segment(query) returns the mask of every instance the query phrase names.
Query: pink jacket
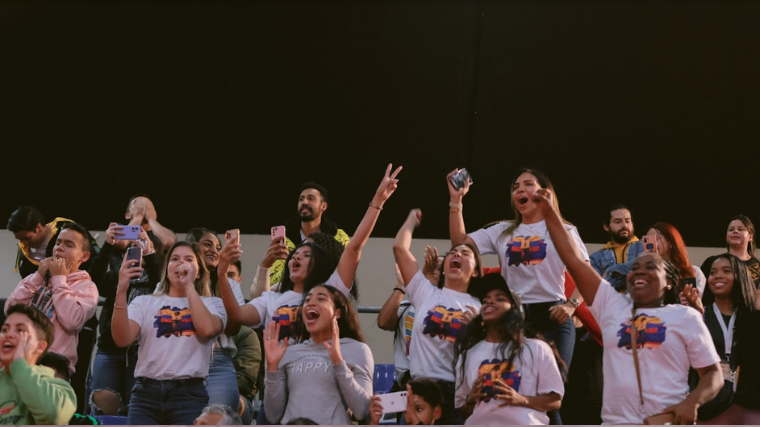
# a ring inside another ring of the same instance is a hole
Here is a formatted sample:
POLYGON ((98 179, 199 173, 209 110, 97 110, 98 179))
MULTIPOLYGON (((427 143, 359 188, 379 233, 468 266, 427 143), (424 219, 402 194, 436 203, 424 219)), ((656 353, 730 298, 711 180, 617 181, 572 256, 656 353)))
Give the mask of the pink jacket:
MULTIPOLYGON (((47 350, 64 355, 71 361, 70 370, 73 375, 78 358, 77 352, 78 336, 86 321, 94 315, 97 309, 99 293, 96 286, 86 271, 75 271, 65 277, 61 275, 53 276, 50 280, 50 284, 53 290, 52 298, 55 309, 51 318, 54 328, 55 338, 53 344, 47 350)), ((45 281, 39 273, 33 273, 20 281, 13 293, 8 297, 5 307, 6 314, 10 306, 21 303, 27 305, 31 303, 35 292, 45 281)))

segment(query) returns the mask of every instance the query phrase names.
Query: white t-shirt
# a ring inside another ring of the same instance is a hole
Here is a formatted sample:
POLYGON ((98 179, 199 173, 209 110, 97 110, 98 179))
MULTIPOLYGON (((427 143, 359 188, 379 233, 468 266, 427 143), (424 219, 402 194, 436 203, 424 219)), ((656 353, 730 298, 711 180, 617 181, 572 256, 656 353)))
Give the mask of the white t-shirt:
MULTIPOLYGON (((564 300, 565 266, 555 249, 546 227, 545 221, 530 224, 521 224, 506 238, 501 237, 502 232, 508 228, 511 222, 502 222, 469 234, 481 254, 498 254, 501 266, 501 273, 508 283, 511 290, 520 296, 523 304, 529 304, 564 300)), ((586 248, 574 226, 565 224, 585 260, 589 259, 586 248)))
MULTIPOLYGON (((275 321, 281 326, 279 339, 286 337, 295 337, 297 330, 297 324, 299 317, 299 307, 303 299, 303 293, 293 291, 289 291, 282 293, 271 291, 266 291, 260 296, 254 299, 249 302, 259 313, 260 322, 249 327, 257 328, 263 325, 266 329, 271 321, 275 321)), ((347 296, 350 291, 343 283, 336 269, 324 284, 335 287, 347 296)))
POLYGON ((639 345, 637 346, 645 413, 641 411, 638 386, 631 344, 631 320, 633 303, 629 296, 617 293, 607 281, 602 280, 590 310, 597 321, 603 334, 604 350, 603 368, 604 382, 602 417, 604 424, 641 424, 644 418, 658 413, 669 406, 680 403, 689 391, 687 380, 689 367, 702 368, 718 363, 720 359, 713 345, 711 336, 698 311, 679 304, 670 304, 663 307, 636 309, 636 318, 639 345))
MULTIPOLYGON (((214 339, 200 341, 196 335, 192 316, 187 298, 170 297, 166 295, 157 296, 151 295, 142 295, 134 299, 128 306, 128 317, 140 326, 138 360, 135 370, 135 377, 144 377, 161 380, 170 379, 205 378, 208 373, 214 339)), ((212 315, 218 316, 226 327, 227 316, 221 299, 216 297, 200 297, 212 315)))
POLYGON ((415 311, 414 306, 406 301, 398 309, 399 322, 394 343, 394 359, 396 375, 398 381, 409 369, 409 351, 412 334, 415 311))
POLYGON ((501 344, 482 341, 471 348, 467 353, 464 377, 461 377, 462 359, 458 361, 456 369, 457 379, 457 387, 455 395, 455 408, 465 406, 467 397, 478 376, 484 373, 490 373, 482 390, 489 395, 481 398, 474 408, 472 415, 466 421, 465 425, 546 425, 550 421, 545 412, 519 406, 500 406, 504 402, 493 398, 494 392, 492 380, 499 377, 521 395, 531 397, 555 392, 562 396, 564 392, 564 385, 553 353, 549 345, 544 341, 526 338, 521 353, 516 357, 510 370, 506 372, 511 344, 505 350, 503 359, 499 348, 501 344))
POLYGON ((456 337, 464 328, 462 318, 467 304, 479 309, 481 305, 480 301, 469 294, 459 292, 446 288, 440 289, 425 278, 421 271, 418 271, 405 288, 409 300, 416 309, 416 314, 414 320, 409 355, 409 363, 412 378, 425 377, 453 382, 456 378, 453 370, 454 344, 456 337))

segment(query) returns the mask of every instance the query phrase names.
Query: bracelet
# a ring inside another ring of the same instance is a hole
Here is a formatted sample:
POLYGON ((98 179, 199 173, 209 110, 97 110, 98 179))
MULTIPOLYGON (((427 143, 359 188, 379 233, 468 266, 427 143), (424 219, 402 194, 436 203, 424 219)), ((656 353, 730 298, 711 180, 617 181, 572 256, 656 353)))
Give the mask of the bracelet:
POLYGON ((462 209, 463 205, 463 203, 459 203, 459 204, 451 202, 449 202, 449 207, 457 210, 457 211, 462 209))
POLYGON ((114 308, 117 309, 127 309, 128 307, 127 305, 123 306, 119 306, 115 304, 114 303, 114 308))
POLYGON ((406 293, 404 289, 396 287, 395 286, 393 291, 398 291, 402 293, 404 295, 406 295, 406 293))
POLYGON ((370 201, 369 206, 379 210, 380 211, 384 210, 382 209, 384 208, 375 205, 371 202, 370 201))

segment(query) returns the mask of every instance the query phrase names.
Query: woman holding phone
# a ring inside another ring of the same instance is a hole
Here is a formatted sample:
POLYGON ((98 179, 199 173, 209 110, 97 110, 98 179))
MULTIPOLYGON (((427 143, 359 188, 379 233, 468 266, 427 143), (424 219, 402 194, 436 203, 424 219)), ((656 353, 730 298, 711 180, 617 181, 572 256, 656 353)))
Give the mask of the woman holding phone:
POLYGON ((679 291, 684 290, 690 293, 695 286, 699 292, 699 296, 703 295, 706 283, 706 279, 700 268, 689 263, 685 244, 678 230, 670 224, 662 222, 654 224, 643 238, 644 242, 644 252, 652 252, 652 248, 645 242, 656 242, 655 248, 658 254, 677 268, 681 281, 677 287, 679 291))
POLYGON ((721 366, 725 385, 717 398, 699 409, 700 424, 745 425, 760 424, 760 370, 756 368, 756 362, 760 349, 756 335, 760 325, 760 296, 752 280, 746 265, 737 257, 728 253, 714 256, 707 281, 707 286, 701 300, 694 296, 688 299, 688 303, 703 314, 705 323, 712 337, 713 343, 721 359, 721 366), (729 406, 725 403, 731 401, 735 402, 729 406))
MULTIPOLYGON (((231 387, 230 384, 236 384, 237 378, 233 359, 238 351, 232 338, 239 332, 240 324, 229 319, 224 333, 218 336, 213 347, 213 354, 206 386, 209 396, 209 404, 224 404, 239 412, 240 398, 237 387, 231 387)), ((221 298, 220 282, 227 283, 239 304, 245 303, 239 283, 226 277, 231 264, 239 258, 242 251, 237 247, 223 247, 215 231, 205 228, 193 228, 188 232, 185 241, 198 244, 203 254, 203 262, 209 273, 209 286, 211 296, 221 298)), ((238 244, 238 239, 234 237, 233 242, 238 244)))
MULTIPOLYGON (((398 167, 394 172, 389 164, 382 180, 366 212, 353 237, 347 245, 336 266, 327 252, 314 242, 304 242, 288 255, 282 281, 278 291, 269 291, 245 304, 239 304, 235 298, 230 287, 220 282, 225 308, 233 321, 256 328, 274 321, 280 326, 280 338, 289 337, 295 340, 298 332, 297 325, 299 318, 299 307, 305 293, 318 284, 326 284, 334 287, 347 296, 351 293, 347 283, 351 286, 357 269, 363 247, 366 243, 378 218, 383 205, 396 189, 398 181, 396 177, 402 168, 398 167)), ((232 252, 239 251, 240 244, 227 243, 232 252)))
POLYGON ((264 408, 270 422, 285 424, 292 419, 307 417, 322 425, 351 425, 352 421, 347 412, 349 408, 355 419, 362 420, 366 418, 371 397, 374 362, 370 349, 364 342, 357 316, 351 308, 343 291, 329 285, 317 285, 309 291, 300 307, 304 320, 299 328, 305 341, 297 345, 289 345, 287 339, 279 339, 282 325, 272 321, 265 332, 265 350, 267 362, 264 408))
POLYGON ((204 384, 208 375, 214 339, 223 332, 227 317, 220 299, 210 296, 208 270, 200 260, 203 256, 197 243, 177 242, 168 251, 160 285, 157 294, 138 296, 127 306, 127 295, 130 279, 140 277, 143 269, 133 261, 124 260, 120 270, 111 326, 114 343, 121 348, 131 344, 139 337, 140 344, 128 419, 128 424, 192 424, 208 402, 208 393, 204 384))
POLYGON ((604 384, 602 417, 604 424, 641 424, 646 418, 656 415, 667 417, 672 424, 692 424, 696 420, 698 407, 714 398, 723 383, 718 356, 712 343, 709 332, 697 311, 679 304, 674 288, 679 282, 678 270, 669 262, 656 253, 643 253, 635 260, 627 277, 627 295, 620 294, 587 263, 570 232, 562 222, 551 190, 543 188, 535 191, 531 199, 542 214, 557 251, 590 308, 602 331, 604 346, 604 384), (697 387, 690 391, 687 379, 690 366, 694 368, 700 376, 697 387))
MULTIPOLYGON (((568 301, 565 296, 565 266, 558 255, 547 228, 542 212, 531 196, 539 189, 554 190, 550 180, 541 171, 525 168, 519 171, 511 183, 511 201, 515 216, 514 220, 497 222, 471 233, 466 233, 463 215, 462 199, 469 191, 470 183, 465 180, 463 188, 455 188, 451 180, 459 170, 453 170, 447 177, 450 199, 450 236, 453 245, 468 243, 475 246, 483 254, 499 254, 501 273, 511 288, 521 299, 524 307, 526 326, 539 331, 546 340, 554 343, 562 359, 569 368, 572 358, 576 332, 572 317, 583 298, 576 290, 568 301)), ((589 256, 576 228, 562 219, 563 224, 574 240, 584 260, 588 261, 589 256)), ((558 203, 554 198, 555 207, 559 213, 558 203)))
POLYGON ((455 358, 457 378, 456 405, 467 417, 465 425, 545 425, 550 422, 546 411, 559 410, 564 392, 564 387, 553 349, 544 340, 527 338, 519 298, 513 294, 502 276, 497 274, 487 274, 480 280, 479 295, 482 305, 480 314, 474 318, 464 333, 458 337, 455 346, 455 358))
POLYGON ((422 214, 419 209, 413 209, 397 234, 393 248, 394 254, 404 285, 403 289, 415 309, 415 315, 409 352, 409 368, 412 379, 421 378, 430 378, 437 381, 443 395, 442 414, 435 424, 451 425, 462 424, 463 420, 454 404, 455 387, 454 356, 454 341, 473 317, 477 314, 480 307, 480 301, 475 297, 476 279, 482 276, 481 260, 477 250, 469 244, 454 245, 445 256, 442 264, 441 287, 430 282, 420 270, 416 259, 410 250, 413 231, 420 223, 422 214))

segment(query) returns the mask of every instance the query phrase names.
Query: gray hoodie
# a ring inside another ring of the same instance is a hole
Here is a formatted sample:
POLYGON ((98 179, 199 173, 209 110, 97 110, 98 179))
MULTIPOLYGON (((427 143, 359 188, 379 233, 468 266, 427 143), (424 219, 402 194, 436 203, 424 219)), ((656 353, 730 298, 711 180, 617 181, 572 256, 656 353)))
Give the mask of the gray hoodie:
POLYGON ((365 344, 349 338, 340 338, 340 347, 343 363, 334 366, 323 343, 316 344, 311 340, 288 347, 277 372, 266 371, 264 405, 267 419, 271 422, 284 424, 293 418, 304 417, 309 418, 323 425, 351 425, 351 419, 347 412, 350 408, 355 418, 360 420, 366 417, 373 390, 374 360, 369 347, 365 344))

